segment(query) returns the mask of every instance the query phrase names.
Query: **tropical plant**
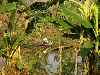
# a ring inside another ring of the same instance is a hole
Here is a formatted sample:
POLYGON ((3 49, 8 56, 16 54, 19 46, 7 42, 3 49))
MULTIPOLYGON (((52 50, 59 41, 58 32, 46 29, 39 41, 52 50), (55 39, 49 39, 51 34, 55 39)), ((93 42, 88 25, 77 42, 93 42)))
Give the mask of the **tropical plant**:
POLYGON ((7 63, 12 64, 10 63, 14 61, 15 55, 17 59, 17 68, 22 71, 23 68, 25 67, 24 64, 28 65, 28 71, 32 72, 33 68, 35 72, 36 71, 38 66, 38 70, 40 71, 41 66, 40 68, 41 63, 46 61, 45 55, 47 55, 54 50, 58 50, 59 66, 59 74, 62 75, 62 73, 66 75, 67 74, 71 74, 75 73, 75 75, 77 75, 78 66, 77 62, 78 60, 77 56, 81 55, 83 65, 84 75, 88 74, 93 70, 91 66, 95 66, 94 68, 98 67, 99 61, 98 56, 99 58, 100 53, 99 46, 99 35, 100 31, 99 26, 99 6, 97 5, 95 0, 81 0, 83 1, 75 0, 53 0, 41 2, 34 2, 34 0, 19 0, 15 1, 9 0, 0 0, 0 20, 3 19, 1 24, 1 21, 0 24, 0 56, 2 56, 6 58, 7 59, 7 63), (28 49, 32 53, 31 49, 33 50, 34 55, 33 56, 29 58, 28 56, 31 56, 31 53, 28 55, 28 52, 26 56, 26 57, 20 55, 20 51, 21 47, 27 52, 28 49), (49 46, 48 44, 44 44, 45 41, 48 42, 48 38, 50 41, 49 46), (55 30, 53 28, 49 29, 50 24, 55 27, 55 30), (70 54, 73 54, 74 58, 68 58, 68 56, 73 56, 70 54), (51 35, 52 31, 56 32, 51 35), (27 64, 22 62, 23 61, 27 62, 27 64), (22 57, 26 58, 27 59, 22 59, 22 57), (95 60, 97 62, 94 64, 95 60), (66 48, 66 44, 67 42, 67 46, 66 48), (44 57, 43 59, 40 57, 44 57), (48 33, 44 32, 47 31, 48 33), (77 41, 78 43, 78 45, 77 46, 77 41), (75 60, 75 61, 72 60, 76 59, 75 60), (34 41, 32 40, 35 39, 34 41), (36 44, 35 42, 36 39, 36 44), (69 43, 70 40, 70 45, 69 43), (79 42, 80 40, 80 45, 79 42))
MULTIPOLYGON (((83 60, 88 57, 91 53, 92 52, 93 52, 95 56, 96 53, 98 56, 99 52, 99 48, 98 50, 99 44, 99 40, 98 35, 99 37, 98 31, 99 33, 98 20, 98 6, 97 6, 95 1, 91 0, 87 0, 82 2, 84 3, 78 2, 75 0, 68 0, 70 1, 65 1, 65 4, 61 4, 59 8, 61 9, 59 10, 58 8, 58 12, 56 16, 47 16, 45 17, 45 21, 52 23, 59 26, 62 29, 60 30, 66 29, 64 30, 69 30, 78 26, 82 29, 78 29, 80 30, 75 32, 79 32, 77 33, 80 34, 80 50, 83 60), (92 49, 93 49, 94 45, 95 43, 95 54, 94 52, 92 49), (73 4, 72 6, 70 5, 73 4), (77 7, 76 9, 74 8, 77 7)), ((89 71, 89 64, 85 69, 87 68, 87 73, 85 73, 86 75, 89 71)), ((89 58, 85 60, 86 62, 89 58)), ((88 60, 87 65, 89 62, 88 60)), ((93 63, 93 60, 92 61, 93 63)))

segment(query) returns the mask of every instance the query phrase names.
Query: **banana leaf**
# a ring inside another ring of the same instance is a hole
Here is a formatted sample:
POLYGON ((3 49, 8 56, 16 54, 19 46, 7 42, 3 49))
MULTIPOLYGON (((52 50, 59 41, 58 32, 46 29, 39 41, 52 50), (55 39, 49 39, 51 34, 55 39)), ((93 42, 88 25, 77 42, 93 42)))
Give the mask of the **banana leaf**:
POLYGON ((62 6, 61 9, 61 15, 68 17, 69 17, 73 20, 75 20, 73 21, 82 25, 86 28, 92 28, 92 27, 91 23, 87 20, 83 18, 82 18, 81 14, 76 12, 77 11, 73 11, 74 9, 69 8, 71 9, 64 7, 66 6, 62 6))
POLYGON ((92 42, 91 41, 87 41, 83 43, 85 44, 81 45, 80 52, 80 53, 83 58, 89 55, 90 52, 93 47, 94 47, 92 42))

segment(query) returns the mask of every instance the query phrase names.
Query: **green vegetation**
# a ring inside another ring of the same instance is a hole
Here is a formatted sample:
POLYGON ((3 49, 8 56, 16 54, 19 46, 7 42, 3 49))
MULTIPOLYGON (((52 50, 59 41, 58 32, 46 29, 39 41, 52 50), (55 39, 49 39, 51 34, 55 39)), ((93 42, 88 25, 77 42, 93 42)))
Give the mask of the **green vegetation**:
POLYGON ((100 2, 96 0, 42 0, 38 1, 32 0, 0 0, 0 75, 99 75, 100 73, 100 48, 99 50, 100 44, 99 45, 100 36, 100 27, 99 29, 100 21, 100 16, 99 18, 100 12, 100 2))

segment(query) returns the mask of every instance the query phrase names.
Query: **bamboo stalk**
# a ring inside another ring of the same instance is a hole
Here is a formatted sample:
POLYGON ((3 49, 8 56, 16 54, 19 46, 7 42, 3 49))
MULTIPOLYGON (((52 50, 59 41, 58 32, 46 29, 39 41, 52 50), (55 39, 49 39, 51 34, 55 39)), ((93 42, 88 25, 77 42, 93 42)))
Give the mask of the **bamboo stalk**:
POLYGON ((62 48, 63 47, 59 46, 60 56, 60 61, 59 59, 60 63, 60 71, 59 75, 62 75, 62 48))
POLYGON ((59 72, 60 70, 59 75, 62 75, 62 49, 61 42, 60 33, 58 31, 59 39, 59 55, 60 59, 59 60, 59 68, 60 66, 59 72))
POLYGON ((77 58, 78 52, 76 48, 75 49, 76 53, 75 58, 76 56, 75 64, 75 68, 74 75, 77 75, 77 69, 78 71, 77 67, 78 68, 77 62, 77 58))
POLYGON ((96 41, 95 50, 98 51, 99 41, 99 33, 98 20, 98 9, 95 5, 94 13, 95 17, 95 23, 96 21, 95 27, 96 37, 96 41))

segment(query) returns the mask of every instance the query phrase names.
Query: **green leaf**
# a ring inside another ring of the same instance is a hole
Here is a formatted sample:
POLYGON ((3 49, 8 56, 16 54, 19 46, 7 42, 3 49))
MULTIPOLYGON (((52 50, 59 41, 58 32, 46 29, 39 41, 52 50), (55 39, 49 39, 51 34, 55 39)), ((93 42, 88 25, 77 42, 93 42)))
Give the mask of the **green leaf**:
POLYGON ((71 18, 72 20, 73 21, 77 23, 81 24, 86 28, 92 28, 92 27, 91 23, 87 20, 82 18, 83 17, 79 14, 81 13, 78 13, 72 9, 67 8, 63 6, 61 8, 61 15, 66 16, 71 18))
POLYGON ((0 57, 3 53, 4 54, 5 49, 0 49, 0 57))
POLYGON ((63 15, 71 18, 76 21, 80 23, 82 22, 82 16, 81 18, 80 14, 77 13, 71 9, 67 8, 63 6, 61 8, 61 15, 63 15))
POLYGON ((86 28, 93 28, 91 23, 87 20, 83 19, 82 21, 82 25, 86 28))
POLYGON ((4 12, 5 8, 5 6, 1 5, 0 6, 0 12, 4 12))
POLYGON ((54 16, 45 16, 41 17, 41 19, 42 23, 43 21, 46 22, 51 22, 56 21, 56 17, 54 16))
POLYGON ((10 29, 9 27, 10 30, 15 31, 16 27, 16 20, 17 22, 16 14, 16 10, 13 10, 10 17, 10 22, 12 26, 11 27, 10 29))
POLYGON ((11 11, 16 9, 16 3, 14 2, 12 3, 8 3, 5 7, 5 11, 11 11))
POLYGON ((29 70, 32 70, 33 66, 33 64, 28 64, 29 68, 29 70))
POLYGON ((20 44, 23 39, 24 41, 25 35, 24 31, 23 33, 22 31, 21 35, 18 35, 15 42, 14 43, 12 47, 12 49, 16 49, 19 44, 20 44))
POLYGON ((43 23, 43 21, 48 22, 55 24, 54 22, 56 22, 56 25, 64 29, 68 29, 73 27, 71 26, 67 23, 63 21, 65 20, 61 19, 60 19, 54 16, 46 16, 41 18, 43 23))
POLYGON ((93 48, 93 43, 91 41, 88 41, 84 42, 85 43, 81 46, 84 48, 93 48))
POLYGON ((89 54, 91 49, 89 48, 80 48, 80 54, 82 57, 83 58, 87 56, 89 55, 87 54, 89 54))
POLYGON ((16 9, 16 3, 14 2, 12 3, 8 3, 5 5, 0 5, 0 12, 8 12, 16 9))
POLYGON ((56 23, 57 23, 65 29, 68 29, 73 27, 71 26, 62 20, 57 20, 56 23))
POLYGON ((37 63, 37 59, 34 57, 33 56, 28 65, 29 66, 29 70, 32 70, 33 66, 33 64, 36 64, 37 63))
POLYGON ((81 46, 80 51, 82 57, 84 58, 86 55, 87 57, 90 52, 91 48, 93 48, 93 43, 90 41, 85 41, 87 42, 83 42, 85 43, 81 46))
POLYGON ((20 61, 18 62, 17 63, 17 68, 20 70, 22 70, 24 66, 20 61))
POLYGON ((4 33, 3 42, 3 47, 6 48, 8 47, 10 38, 9 39, 9 34, 8 33, 4 33))

